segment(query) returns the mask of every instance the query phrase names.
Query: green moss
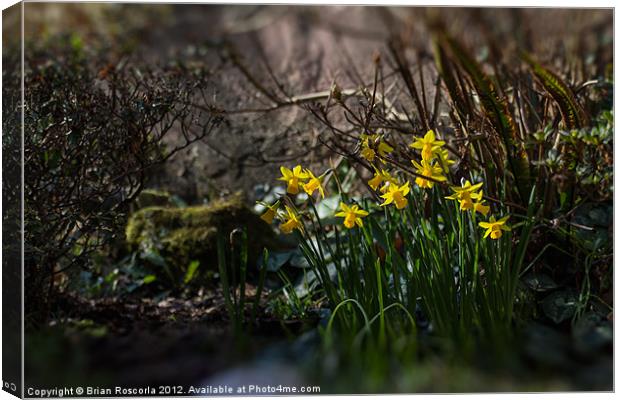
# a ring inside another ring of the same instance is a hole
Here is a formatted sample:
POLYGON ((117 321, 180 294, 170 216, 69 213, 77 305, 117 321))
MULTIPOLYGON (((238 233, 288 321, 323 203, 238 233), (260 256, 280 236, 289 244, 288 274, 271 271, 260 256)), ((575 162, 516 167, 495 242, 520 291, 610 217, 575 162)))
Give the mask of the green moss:
POLYGON ((165 207, 172 206, 174 205, 171 199, 171 196, 169 192, 153 189, 144 189, 139 195, 136 201, 137 209, 142 209, 148 207, 158 206, 165 207))
POLYGON ((132 250, 157 248, 168 264, 176 269, 185 270, 191 261, 198 259, 201 263, 200 271, 217 271, 217 236, 223 235, 227 243, 231 231, 238 228, 246 228, 248 233, 249 270, 256 268, 256 262, 264 247, 272 248, 276 246, 276 239, 272 229, 244 204, 240 195, 233 196, 207 205, 182 208, 168 207, 149 207, 139 210, 131 216, 126 227, 126 240, 132 250))

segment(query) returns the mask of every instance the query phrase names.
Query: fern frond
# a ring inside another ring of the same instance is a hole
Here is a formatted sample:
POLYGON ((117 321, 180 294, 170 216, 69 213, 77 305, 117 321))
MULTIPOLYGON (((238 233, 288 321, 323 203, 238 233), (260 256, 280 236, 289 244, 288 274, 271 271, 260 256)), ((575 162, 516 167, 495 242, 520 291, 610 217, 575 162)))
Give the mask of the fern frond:
POLYGON ((564 124, 567 129, 578 129, 588 125, 588 119, 584 110, 577 101, 575 95, 567 84, 557 75, 550 70, 544 67, 534 60, 531 56, 522 51, 521 57, 529 66, 546 91, 553 99, 557 104, 560 110, 564 124))
POLYGON ((506 101, 501 99, 491 79, 484 73, 479 65, 461 46, 457 41, 444 34, 443 39, 452 53, 471 80, 475 90, 479 97, 485 115, 489 119, 505 146, 509 167, 516 181, 519 195, 523 201, 527 201, 531 186, 529 160, 522 141, 518 137, 517 128, 509 111, 506 101))

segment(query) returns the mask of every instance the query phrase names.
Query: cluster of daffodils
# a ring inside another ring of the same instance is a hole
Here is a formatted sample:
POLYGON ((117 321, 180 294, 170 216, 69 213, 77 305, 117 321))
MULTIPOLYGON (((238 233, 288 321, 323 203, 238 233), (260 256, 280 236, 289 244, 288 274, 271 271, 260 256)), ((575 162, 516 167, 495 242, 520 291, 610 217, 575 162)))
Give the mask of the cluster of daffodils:
POLYGON ((474 212, 478 212, 486 216, 490 210, 490 207, 484 204, 486 202, 483 198, 483 192, 481 188, 483 184, 482 182, 472 185, 470 181, 466 179, 461 187, 454 186, 450 188, 454 192, 451 196, 447 196, 446 199, 457 200, 460 205, 460 209, 464 211, 469 210, 473 210, 474 212))
MULTIPOLYGON (((409 181, 402 181, 395 177, 384 167, 386 156, 395 150, 378 134, 362 134, 360 138, 360 155, 369 162, 374 170, 374 175, 367 183, 372 190, 379 191, 383 201, 380 206, 385 207, 393 204, 399 210, 404 209, 408 203, 407 197, 411 190, 409 181)), ((450 159, 444 141, 438 140, 433 130, 429 130, 423 137, 416 138, 409 146, 420 153, 420 161, 411 160, 416 172, 415 184, 422 189, 432 189, 436 183, 448 181, 446 175, 454 161, 450 159)), ((309 170, 298 165, 291 169, 284 167, 279 168, 282 175, 278 180, 286 182, 288 195, 296 195, 302 190, 311 197, 317 191, 323 199, 325 195, 323 180, 327 173, 316 176, 309 170)), ((461 211, 479 213, 486 217, 491 208, 485 204, 482 183, 473 184, 467 180, 460 186, 451 186, 453 194, 445 198, 458 201, 461 211)), ((282 210, 280 207, 281 199, 271 205, 264 204, 267 208, 261 218, 271 224, 276 217, 281 220, 280 229, 283 233, 290 233, 296 230, 303 232, 303 224, 300 216, 294 208, 286 204, 282 210)), ((341 202, 339 211, 334 216, 344 218, 343 224, 346 228, 363 227, 363 218, 368 216, 368 212, 362 209, 356 204, 348 204, 341 202)), ((498 240, 504 231, 511 231, 506 224, 507 216, 497 220, 492 215, 487 222, 480 222, 479 226, 487 230, 483 236, 498 240)))
MULTIPOLYGON (((489 213, 490 209, 485 203, 482 187, 483 183, 471 184, 470 180, 465 180, 460 187, 455 186, 451 187, 453 194, 445 199, 457 200, 460 205, 460 210, 467 211, 478 212, 485 216, 489 213)), ((491 216, 488 222, 480 222, 479 226, 487 230, 485 231, 484 238, 489 236, 493 239, 499 239, 502 235, 502 231, 511 231, 510 227, 505 224, 508 219, 508 215, 496 221, 495 216, 491 216)))
MULTIPOLYGON (((435 133, 431 130, 422 138, 418 138, 409 146, 420 150, 422 159, 420 163, 411 160, 419 176, 415 181, 420 188, 431 189, 436 181, 445 181, 446 177, 442 174, 448 172, 448 167, 455 162, 448 158, 447 150, 443 149, 444 141, 436 140, 435 133), (435 159, 439 160, 438 164, 435 159)), ((394 204, 397 209, 404 209, 407 204, 407 195, 410 191, 409 182, 401 182, 389 173, 386 169, 378 168, 373 165, 375 171, 373 177, 367 182, 370 188, 381 191, 381 196, 384 200, 381 206, 394 204)), ((385 143, 379 135, 361 135, 361 156, 372 163, 379 154, 379 161, 384 162, 385 155, 393 151, 392 147, 385 143)))
MULTIPOLYGON (((448 172, 449 166, 455 162, 449 159, 447 150, 442 148, 446 142, 436 139, 434 131, 429 130, 424 137, 415 139, 410 147, 420 151, 422 160, 418 162, 410 160, 416 169, 416 173, 420 175, 415 179, 415 183, 422 189, 431 189, 437 181, 442 182, 447 180, 444 174, 448 172)), ((408 181, 400 182, 385 169, 373 166, 375 172, 373 177, 367 183, 374 190, 380 190, 383 201, 382 206, 387 206, 393 203, 397 209, 404 209, 408 204, 407 196, 411 189, 408 181)), ((361 154, 367 161, 374 162, 377 152, 382 163, 384 156, 394 150, 377 135, 362 135, 361 154), (374 143, 377 150, 369 147, 369 143, 374 143)))
MULTIPOLYGON (((286 182, 287 187, 286 191, 288 195, 297 195, 300 191, 300 187, 308 196, 312 196, 317 191, 323 199, 325 196, 325 190, 323 186, 323 180, 327 173, 317 176, 310 170, 297 165, 292 170, 283 166, 280 169, 282 175, 278 180, 286 182)), ((289 234, 296 230, 303 232, 303 224, 301 220, 301 215, 293 208, 288 205, 284 205, 284 209, 280 208, 281 200, 277 200, 274 204, 270 205, 258 202, 266 207, 261 219, 271 225, 276 218, 282 221, 279 227, 282 233, 289 234)), ((363 227, 362 218, 368 215, 368 212, 360 209, 358 205, 350 205, 340 202, 340 212, 335 215, 344 218, 344 226, 350 229, 356 226, 363 227)))
POLYGON ((449 159, 447 150, 443 148, 445 141, 437 140, 433 130, 429 130, 422 138, 416 138, 410 147, 420 151, 421 155, 421 160, 419 163, 411 159, 412 164, 416 168, 416 172, 422 176, 417 177, 415 181, 419 187, 431 190, 435 182, 443 182, 447 180, 444 174, 449 171, 449 166, 455 163, 453 160, 449 159), (432 178, 426 180, 424 177, 432 178))
MULTIPOLYGON (((308 196, 312 196, 317 190, 322 199, 326 196, 322 183, 325 174, 318 177, 309 169, 303 169, 299 164, 292 169, 282 166, 280 169, 282 175, 278 180, 284 181, 287 186, 287 193, 291 195, 297 195, 300 191, 300 187, 308 196)), ((296 230, 303 231, 303 225, 301 221, 301 217, 293 208, 288 205, 284 205, 284 209, 280 209, 281 199, 271 205, 263 204, 267 210, 261 215, 261 219, 271 225, 276 217, 281 220, 280 229, 284 234, 289 234, 296 230)))
POLYGON ((362 134, 360 137, 360 148, 361 146, 360 154, 363 158, 372 163, 378 158, 379 162, 385 163, 385 158, 387 154, 391 153, 394 149, 387 143, 383 139, 380 135, 376 134, 370 135, 362 134))
MULTIPOLYGON (((385 169, 376 167, 373 163, 377 157, 383 163, 383 158, 393 150, 379 135, 361 135, 361 156, 371 163, 374 169, 374 176, 367 182, 370 188, 382 192, 381 196, 384 200, 381 206, 387 206, 393 203, 398 210, 407 207, 407 196, 410 191, 409 182, 400 182, 385 169)), ((429 130, 423 137, 416 138, 409 146, 420 153, 421 161, 411 160, 418 175, 415 180, 416 185, 423 189, 432 189, 437 182, 443 182, 447 181, 446 175, 454 161, 449 158, 448 150, 444 148, 445 142, 437 138, 433 130, 429 130)), ((490 212, 490 207, 485 202, 481 183, 473 184, 466 180, 461 187, 451 187, 453 194, 446 198, 458 201, 461 210, 477 212, 485 216, 490 212)), ((497 221, 492 216, 488 222, 480 222, 480 226, 487 230, 484 237, 489 236, 493 239, 499 239, 502 235, 502 231, 511 230, 506 224, 507 216, 497 221)))
POLYGON ((401 183, 385 169, 378 170, 380 169, 375 168, 374 177, 367 182, 369 186, 374 190, 378 190, 382 193, 381 198, 385 199, 381 206, 386 206, 393 203, 398 209, 402 209, 407 205, 407 201, 406 197, 410 190, 409 182, 401 183))
POLYGON ((296 165, 292 170, 283 166, 280 169, 282 176, 277 180, 285 181, 287 184, 287 193, 294 195, 298 194, 300 186, 311 197, 317 189, 323 199, 325 195, 321 182, 324 176, 324 175, 318 178, 308 169, 302 169, 301 165, 296 165))

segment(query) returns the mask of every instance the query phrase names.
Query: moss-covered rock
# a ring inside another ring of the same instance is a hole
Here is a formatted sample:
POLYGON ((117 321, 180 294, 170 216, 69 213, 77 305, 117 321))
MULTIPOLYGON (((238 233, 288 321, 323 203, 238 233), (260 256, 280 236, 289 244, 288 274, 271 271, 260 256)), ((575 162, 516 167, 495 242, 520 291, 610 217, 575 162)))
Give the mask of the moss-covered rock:
POLYGON ((277 239, 270 226, 263 221, 244 204, 240 194, 226 199, 215 201, 207 205, 181 208, 156 206, 144 208, 132 214, 126 227, 126 240, 132 250, 143 250, 156 249, 165 261, 167 266, 174 270, 173 275, 181 277, 189 263, 195 260, 200 261, 200 272, 217 271, 217 236, 222 235, 229 247, 229 235, 235 229, 247 228, 248 239, 249 273, 256 268, 256 262, 264 247, 271 248, 277 246, 277 239))
POLYGON ((144 189, 138 196, 136 200, 136 205, 137 209, 141 209, 149 207, 153 207, 157 206, 162 207, 169 207, 174 206, 170 193, 161 190, 153 189, 144 189))

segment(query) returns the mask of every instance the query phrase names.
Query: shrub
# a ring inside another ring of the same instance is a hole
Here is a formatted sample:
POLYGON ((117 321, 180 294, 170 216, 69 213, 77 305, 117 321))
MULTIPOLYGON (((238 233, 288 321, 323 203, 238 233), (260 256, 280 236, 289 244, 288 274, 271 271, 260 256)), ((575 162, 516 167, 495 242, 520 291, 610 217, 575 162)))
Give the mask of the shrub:
MULTIPOLYGON (((152 166, 163 163, 179 151, 204 138, 221 122, 222 118, 215 108, 206 105, 199 112, 189 105, 194 97, 202 94, 209 82, 209 71, 188 72, 178 67, 157 68, 139 64, 128 55, 114 55, 105 48, 89 49, 76 37, 59 37, 44 43, 26 43, 24 66, 25 103, 24 112, 25 279, 27 314, 37 320, 44 318, 50 297, 55 291, 55 276, 73 267, 85 267, 89 256, 116 237, 122 231, 128 206, 144 188, 149 170, 152 166), (111 54, 108 60, 101 54, 111 54)), ((19 68, 4 70, 5 92, 19 93, 19 68)), ((18 96, 6 96, 3 114, 14 115, 20 107, 18 96)), ((19 120, 12 119, 11 132, 19 132, 19 120)), ((14 61, 18 60, 19 48, 6 56, 14 61)), ((19 155, 11 151, 14 165, 20 165, 19 155)), ((20 134, 9 136, 16 140, 20 134)))

